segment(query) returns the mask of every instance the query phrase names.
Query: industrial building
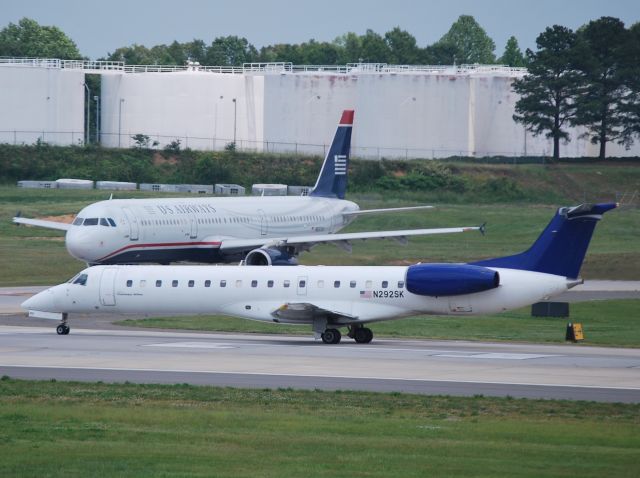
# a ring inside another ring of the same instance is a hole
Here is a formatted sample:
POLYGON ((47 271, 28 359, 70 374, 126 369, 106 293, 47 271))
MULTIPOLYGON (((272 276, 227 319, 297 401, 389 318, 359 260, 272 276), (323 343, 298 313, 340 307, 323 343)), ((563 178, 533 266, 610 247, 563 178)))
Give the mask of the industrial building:
MULTIPOLYGON (((246 64, 242 67, 206 67, 194 64, 182 67, 130 66, 115 62, 89 62, 52 60, 0 59, 0 143, 31 144, 40 139, 53 144, 77 144, 84 141, 87 119, 84 114, 85 97, 99 104, 99 139, 104 147, 131 147, 136 144, 131 136, 145 134, 159 149, 171 144, 198 150, 221 150, 233 143, 238 150, 324 155, 342 109, 356 109, 351 155, 361 158, 437 158, 457 155, 473 157, 494 156, 548 156, 552 154, 552 142, 543 136, 535 137, 512 119, 517 96, 511 89, 511 82, 527 73, 525 69, 492 65, 432 66, 412 66, 377 64, 357 64, 342 66, 294 66, 287 63, 265 64, 246 64), (88 91, 83 79, 86 73, 101 74, 101 90, 99 98, 88 91)), ((585 131, 575 127, 571 132, 571 141, 561 146, 561 156, 598 156, 598 146, 579 136, 585 131)), ((611 142, 607 147, 608 156, 636 156, 640 154, 640 146, 636 144, 629 150, 611 142)))

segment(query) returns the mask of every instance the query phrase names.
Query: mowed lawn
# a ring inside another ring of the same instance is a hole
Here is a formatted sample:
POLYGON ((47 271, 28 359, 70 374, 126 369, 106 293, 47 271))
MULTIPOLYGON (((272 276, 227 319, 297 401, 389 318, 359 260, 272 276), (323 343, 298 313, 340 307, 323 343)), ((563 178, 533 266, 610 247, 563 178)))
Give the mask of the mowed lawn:
MULTIPOLYGON (((470 205, 436 204, 436 209, 361 217, 344 232, 481 225, 487 222, 487 234, 483 236, 476 232, 410 238, 408 245, 402 246, 391 240, 356 241, 353 245, 353 253, 349 254, 331 245, 323 245, 301 255, 301 262, 305 264, 346 265, 362 265, 409 264, 417 262, 458 262, 505 255, 521 251, 529 247, 550 220, 557 205, 522 204, 470 205)), ((108 191, 26 190, 6 186, 0 188, 0 271, 0 286, 57 284, 68 279, 86 265, 69 256, 64 246, 64 233, 40 228, 13 225, 10 220, 19 210, 25 217, 43 217, 75 214, 89 203, 109 198, 108 191)), ((587 279, 617 279, 640 280, 640 208, 624 208, 607 214, 597 228, 581 274, 587 279)), ((357 202, 363 208, 392 207, 431 203, 418 194, 404 195, 404 198, 383 198, 377 194, 352 194, 347 197, 357 202)), ((113 193, 117 198, 158 196, 156 194, 134 191, 113 193)))
POLYGON ((275 390, 248 390, 211 387, 16 381, 5 377, 0 382, 0 468, 3 477, 133 476, 303 477, 422 477, 426 476, 583 477, 635 477, 640 475, 640 405, 477 397, 465 398, 372 393, 275 390))
MULTIPOLYGON (((370 324, 376 338, 394 337, 400 338, 441 339, 533 342, 540 343, 564 343, 567 322, 577 322, 583 325, 585 336, 584 344, 608 346, 640 347, 640 300, 610 300, 583 302, 570 305, 570 318, 531 317, 531 308, 487 316, 467 317, 439 317, 421 316, 370 324)), ((275 334, 299 334, 311 336, 310 326, 285 325, 259 322, 222 316, 190 316, 186 317, 156 317, 144 319, 130 319, 116 322, 121 325, 154 328, 228 332, 275 334)))

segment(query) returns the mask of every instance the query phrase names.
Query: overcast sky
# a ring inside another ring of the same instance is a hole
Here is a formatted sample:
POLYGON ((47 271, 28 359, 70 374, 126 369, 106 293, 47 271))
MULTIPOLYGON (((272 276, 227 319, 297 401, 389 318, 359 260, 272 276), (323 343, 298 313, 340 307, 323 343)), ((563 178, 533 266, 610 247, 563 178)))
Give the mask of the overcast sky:
POLYGON ((82 54, 93 59, 105 56, 119 47, 136 43, 150 46, 174 41, 185 42, 197 38, 208 44, 216 37, 230 35, 245 37, 257 48, 274 43, 300 43, 308 40, 331 41, 341 34, 351 31, 362 34, 369 28, 381 34, 397 26, 415 36, 419 46, 424 47, 438 40, 461 14, 471 14, 495 41, 497 56, 502 55, 507 38, 515 34, 522 49, 535 47, 535 37, 548 26, 558 24, 575 29, 591 20, 604 16, 618 17, 628 25, 640 21, 640 0, 447 0, 443 1, 415 0, 313 0, 239 0, 233 1, 172 0, 2 0, 0 7, 0 28, 27 16, 44 25, 56 25, 75 41, 82 54))

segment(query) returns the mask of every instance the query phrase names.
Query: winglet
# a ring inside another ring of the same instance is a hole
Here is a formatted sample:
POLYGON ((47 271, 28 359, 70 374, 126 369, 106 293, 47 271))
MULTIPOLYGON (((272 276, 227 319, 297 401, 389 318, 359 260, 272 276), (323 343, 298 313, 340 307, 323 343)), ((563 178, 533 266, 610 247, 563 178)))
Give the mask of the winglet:
POLYGON ((354 110, 344 110, 339 124, 341 126, 347 126, 347 125, 351 126, 353 123, 354 114, 354 110))

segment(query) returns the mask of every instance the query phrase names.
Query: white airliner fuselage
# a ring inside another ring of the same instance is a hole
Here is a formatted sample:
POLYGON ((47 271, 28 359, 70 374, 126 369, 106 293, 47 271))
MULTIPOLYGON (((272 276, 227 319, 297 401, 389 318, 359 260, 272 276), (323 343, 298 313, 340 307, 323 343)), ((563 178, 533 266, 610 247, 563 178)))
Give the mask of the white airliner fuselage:
POLYGON ((316 197, 284 197, 211 198, 164 198, 102 201, 83 208, 66 234, 67 249, 75 257, 88 263, 157 262, 171 262, 177 260, 189 260, 201 262, 223 262, 223 258, 229 260, 241 259, 250 250, 275 238, 333 234, 351 222, 355 216, 343 214, 359 210, 356 203, 345 200, 316 197))

